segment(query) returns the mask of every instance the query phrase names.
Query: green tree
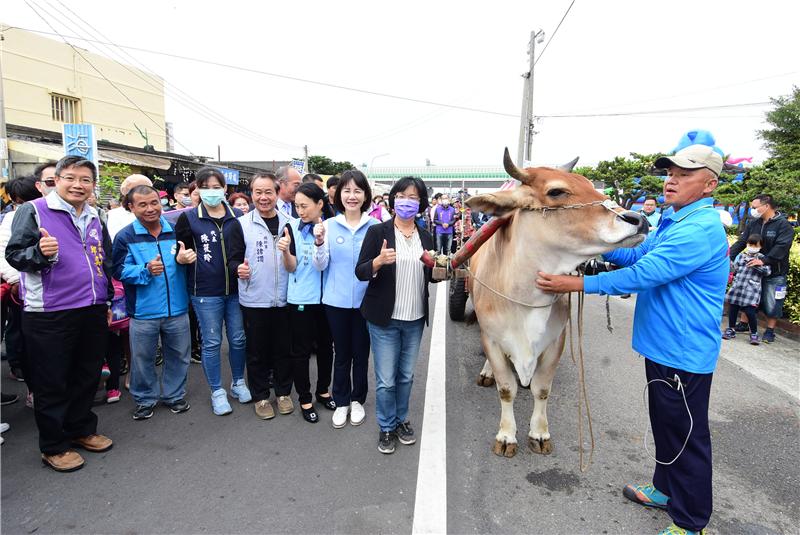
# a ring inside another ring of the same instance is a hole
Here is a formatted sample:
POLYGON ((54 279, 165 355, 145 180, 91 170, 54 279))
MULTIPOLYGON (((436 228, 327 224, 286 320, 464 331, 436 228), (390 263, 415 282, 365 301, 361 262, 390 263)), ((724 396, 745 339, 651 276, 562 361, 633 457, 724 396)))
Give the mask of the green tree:
POLYGON ((354 167, 352 163, 348 161, 336 162, 327 156, 319 155, 311 155, 308 160, 309 172, 326 175, 330 175, 339 174, 354 167))
POLYGON ((117 198, 119 195, 119 183, 132 173, 131 167, 125 164, 121 164, 104 162, 100 166, 100 170, 98 182, 100 197, 98 200, 105 202, 112 198, 117 198))
POLYGON ((637 153, 630 153, 629 157, 616 157, 612 160, 600 161, 596 167, 580 167, 575 171, 593 181, 604 181, 607 193, 623 207, 628 209, 640 196, 653 195, 658 196, 663 190, 663 181, 661 177, 657 177, 650 174, 655 161, 661 154, 646 155, 637 153))

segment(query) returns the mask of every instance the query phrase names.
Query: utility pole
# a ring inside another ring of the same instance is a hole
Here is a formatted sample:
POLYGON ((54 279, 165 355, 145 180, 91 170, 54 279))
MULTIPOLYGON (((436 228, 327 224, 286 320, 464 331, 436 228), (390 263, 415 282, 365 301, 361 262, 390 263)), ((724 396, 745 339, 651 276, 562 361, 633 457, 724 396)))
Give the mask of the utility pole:
POLYGON ((524 84, 518 148, 517 159, 517 165, 522 168, 525 162, 529 162, 531 158, 532 139, 534 134, 533 98, 534 84, 535 48, 535 44, 543 42, 544 38, 544 31, 540 29, 537 31, 531 31, 528 50, 529 62, 529 70, 522 75, 525 80, 524 84))
POLYGON ((5 107, 3 92, 2 62, 4 34, 0 34, 0 182, 3 182, 11 178, 11 164, 9 156, 7 132, 6 130, 5 107))
POLYGON ((308 149, 308 145, 304 145, 304 170, 306 174, 312 172, 309 168, 308 149))

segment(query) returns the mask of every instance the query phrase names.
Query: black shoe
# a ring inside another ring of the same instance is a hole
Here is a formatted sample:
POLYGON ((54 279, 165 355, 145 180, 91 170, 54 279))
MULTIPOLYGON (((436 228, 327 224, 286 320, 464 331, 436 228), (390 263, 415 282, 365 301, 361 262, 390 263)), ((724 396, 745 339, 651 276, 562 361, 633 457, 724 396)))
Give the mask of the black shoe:
POLYGON ((378 447, 378 451, 384 454, 391 454, 395 452, 395 434, 392 432, 380 432, 379 435, 378 447))
POLYGON ((155 361, 155 365, 160 367, 163 363, 163 354, 161 346, 157 346, 157 353, 155 361))
POLYGON ((181 398, 181 399, 175 401, 171 403, 165 404, 168 406, 172 413, 176 414, 188 411, 190 409, 190 405, 185 399, 181 398))
POLYGON ((133 419, 137 420, 150 419, 153 415, 154 406, 138 405, 133 413, 133 419))
POLYGON ((10 370, 9 377, 13 380, 20 382, 24 382, 24 377, 22 369, 18 367, 11 367, 10 370))
POLYGON ((319 420, 319 418, 313 406, 307 409, 301 407, 303 417, 307 422, 312 423, 317 423, 319 420))
POLYGON ((332 397, 333 396, 323 397, 318 394, 316 396, 317 401, 324 407, 329 410, 333 411, 336 409, 336 405, 332 397))
POLYGON ((413 430, 411 427, 409 422, 405 422, 398 425, 395 430, 395 434, 398 441, 405 445, 411 445, 416 442, 416 438, 413 430))
POLYGON ((775 335, 773 330, 768 328, 764 332, 762 337, 762 341, 767 344, 774 343, 775 341, 775 335))
POLYGON ((15 394, 0 393, 0 405, 6 405, 14 403, 18 401, 19 396, 15 394))
POLYGON ((193 349, 191 352, 191 356, 190 358, 192 363, 202 363, 201 353, 200 349, 193 349))
POLYGON ((123 357, 122 359, 121 357, 120 375, 126 375, 129 371, 129 366, 128 359, 123 357))
POLYGON ((734 327, 734 331, 737 332, 749 332, 749 327, 748 323, 738 322, 737 322, 734 327))

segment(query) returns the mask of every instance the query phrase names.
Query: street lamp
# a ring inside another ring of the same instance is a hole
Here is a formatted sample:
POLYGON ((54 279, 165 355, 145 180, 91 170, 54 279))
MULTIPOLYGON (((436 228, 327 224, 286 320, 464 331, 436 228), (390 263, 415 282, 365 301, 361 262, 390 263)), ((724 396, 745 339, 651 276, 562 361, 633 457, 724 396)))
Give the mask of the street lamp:
POLYGON ((377 155, 372 158, 370 164, 369 169, 372 169, 374 162, 378 158, 390 155, 390 153, 384 153, 377 155))

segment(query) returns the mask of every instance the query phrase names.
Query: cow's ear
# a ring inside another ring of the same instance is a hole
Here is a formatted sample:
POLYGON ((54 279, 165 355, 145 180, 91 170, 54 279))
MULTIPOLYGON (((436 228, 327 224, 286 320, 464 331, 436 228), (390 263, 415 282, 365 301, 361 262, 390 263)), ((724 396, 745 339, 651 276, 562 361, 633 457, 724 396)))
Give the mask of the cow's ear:
POLYGON ((519 207, 517 190, 507 190, 484 194, 471 197, 465 202, 470 208, 491 216, 501 216, 505 215, 519 207))

